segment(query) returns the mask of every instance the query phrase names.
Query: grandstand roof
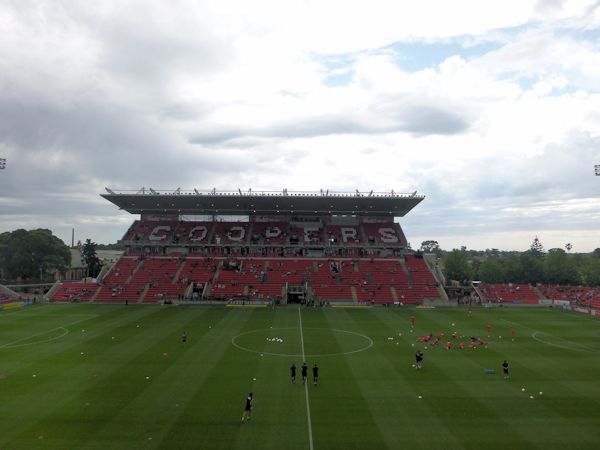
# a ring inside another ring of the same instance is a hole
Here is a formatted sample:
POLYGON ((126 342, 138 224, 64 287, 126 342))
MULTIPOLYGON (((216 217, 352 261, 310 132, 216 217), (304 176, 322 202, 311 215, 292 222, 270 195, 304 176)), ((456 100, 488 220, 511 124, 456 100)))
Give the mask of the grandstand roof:
POLYGON ((100 195, 120 208, 132 214, 233 215, 306 215, 344 215, 394 217, 403 217, 426 197, 422 195, 394 193, 359 192, 347 193, 323 191, 315 192, 277 191, 221 191, 211 190, 207 192, 177 190, 168 192, 142 188, 138 191, 126 191, 116 192, 107 188, 107 194, 100 195))

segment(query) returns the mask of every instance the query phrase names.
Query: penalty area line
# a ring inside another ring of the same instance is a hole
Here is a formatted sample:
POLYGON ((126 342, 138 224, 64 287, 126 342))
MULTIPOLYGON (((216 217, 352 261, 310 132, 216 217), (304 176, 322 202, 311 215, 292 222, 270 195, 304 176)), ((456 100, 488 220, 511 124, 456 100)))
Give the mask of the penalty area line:
MULTIPOLYGON (((304 384, 306 405, 307 409, 307 418, 309 441, 309 449, 314 450, 312 431, 310 408, 309 398, 308 391, 308 379, 304 384)), ((301 312, 301 308, 299 305, 298 309, 299 317, 299 324, 301 344, 301 351, 302 355, 303 363, 305 362, 305 353, 303 336, 303 332, 301 312)))

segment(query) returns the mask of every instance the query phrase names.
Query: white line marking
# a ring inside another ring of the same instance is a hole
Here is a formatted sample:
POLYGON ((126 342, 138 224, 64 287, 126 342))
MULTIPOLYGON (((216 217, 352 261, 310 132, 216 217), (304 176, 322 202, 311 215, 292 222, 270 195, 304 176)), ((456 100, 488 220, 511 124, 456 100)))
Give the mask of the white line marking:
MULTIPOLYGON (((309 442, 309 446, 310 450, 314 449, 313 443, 312 428, 311 419, 309 398, 308 391, 308 378, 304 384, 306 404, 307 408, 307 418, 308 426, 309 442)), ((301 343, 302 358, 304 363, 305 353, 304 346, 302 324, 301 312, 301 308, 299 305, 298 309, 299 317, 299 323, 301 343)))
POLYGON ((56 327, 47 331, 28 336, 8 343, 6 344, 0 345, 0 349, 18 347, 44 343, 52 341, 62 337, 69 333, 68 327, 81 322, 88 320, 92 317, 97 317, 92 315, 91 317, 72 322, 63 326, 56 327), (67 331, 59 336, 48 339, 41 341, 37 341, 30 343, 25 344, 15 345, 22 341, 30 339, 50 333, 55 330, 59 330, 60 329, 67 331))
POLYGON ((266 352, 263 350, 257 350, 246 347, 238 343, 237 339, 243 336, 250 334, 264 332, 264 331, 271 332, 274 330, 296 330, 296 327, 278 327, 280 328, 259 329, 253 330, 236 335, 231 340, 232 345, 241 350, 249 352, 273 356, 294 357, 302 357, 303 360, 306 357, 322 357, 343 356, 365 351, 372 347, 374 344, 373 340, 367 336, 356 332, 338 329, 318 328, 308 328, 312 330, 323 330, 349 334, 358 336, 365 339, 367 341, 367 345, 357 349, 348 351, 347 352, 315 354, 290 354, 284 353, 266 352))
MULTIPOLYGON (((41 344, 53 341, 61 338, 69 334, 69 330, 63 327, 58 327, 49 331, 59 330, 63 330, 63 333, 54 337, 49 338, 41 341, 37 341, 21 344, 15 344, 29 338, 24 338, 5 345, 0 346, 0 349, 6 349, 22 347, 41 344)), ((47 334, 46 332, 41 334, 47 334)), ((39 334, 35 336, 39 336, 39 334)))
POLYGON ((533 339, 541 343, 563 349, 575 351, 593 353, 597 353, 597 351, 581 344, 578 344, 568 340, 560 338, 557 338, 566 342, 571 343, 582 348, 578 348, 573 346, 566 346, 547 341, 544 340, 537 337, 538 333, 547 334, 545 335, 556 337, 548 333, 536 331, 531 335, 533 339))
POLYGON ((501 318, 502 321, 512 324, 521 326, 529 329, 534 331, 531 335, 533 339, 541 343, 563 349, 583 352, 596 353, 599 351, 582 344, 580 344, 544 331, 538 330, 534 328, 501 318), (571 344, 566 346, 547 341, 537 337, 538 334, 546 335, 569 344, 571 344))

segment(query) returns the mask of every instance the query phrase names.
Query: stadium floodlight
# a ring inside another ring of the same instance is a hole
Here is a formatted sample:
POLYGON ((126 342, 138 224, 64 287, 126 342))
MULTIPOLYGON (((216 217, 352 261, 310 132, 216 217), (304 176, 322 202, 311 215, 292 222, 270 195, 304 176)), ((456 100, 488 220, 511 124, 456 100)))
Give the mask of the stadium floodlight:
POLYGON ((241 190, 241 188, 238 188, 238 191, 240 195, 244 195, 243 194, 241 190))
POLYGON ((371 190, 368 195, 370 198, 373 194, 373 190, 371 190))
POLYGON ((174 192, 174 194, 178 195, 181 194, 181 187, 178 187, 174 192))
POLYGON ((195 194, 200 195, 201 194, 195 187, 194 190, 195 194))
POLYGON ((595 174, 596 176, 600 176, 600 164, 594 166, 595 170, 595 174))
POLYGON ((7 162, 6 158, 0 158, 0 169, 5 169, 6 167, 6 160, 7 162))
POLYGON ((105 187, 105 189, 108 193, 112 195, 116 195, 114 191, 113 191, 107 187, 105 187))
POLYGON ((158 195, 158 194, 154 189, 150 188, 149 187, 149 191, 154 195, 158 195))

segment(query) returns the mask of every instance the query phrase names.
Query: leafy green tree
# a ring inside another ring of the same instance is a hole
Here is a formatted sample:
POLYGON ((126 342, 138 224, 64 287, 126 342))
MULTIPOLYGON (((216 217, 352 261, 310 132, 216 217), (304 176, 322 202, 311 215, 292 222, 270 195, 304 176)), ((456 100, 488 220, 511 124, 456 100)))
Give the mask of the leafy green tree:
POLYGON ((600 248, 596 248, 591 254, 590 256, 593 258, 600 259, 600 248))
POLYGON ((600 286, 600 259, 589 257, 585 262, 581 269, 583 281, 586 285, 595 286, 600 286))
POLYGON ((439 245, 438 241, 432 240, 427 240, 422 242, 419 250, 424 253, 434 253, 436 256, 441 257, 442 255, 442 251, 439 245))
POLYGON ((471 280, 472 272, 467 255, 464 251, 455 249, 446 255, 443 261, 444 267, 444 274, 446 279, 462 281, 471 280))
POLYGON ((525 278, 523 273, 520 255, 513 255, 506 259, 504 263, 505 277, 505 282, 523 283, 525 278))
POLYGON ((567 255, 565 251, 559 248, 554 248, 549 250, 543 264, 544 274, 544 279, 546 283, 555 284, 575 285, 580 283, 580 277, 576 267, 571 258, 567 255))
POLYGON ((544 254, 544 247, 536 235, 530 247, 530 251, 533 256, 541 258, 544 254))
POLYGON ((96 252, 97 244, 93 242, 88 238, 85 242, 82 249, 82 260, 83 264, 87 267, 87 273, 89 277, 96 278, 100 272, 102 266, 101 262, 98 257, 96 252))
POLYGON ((498 258, 489 258, 483 261, 482 261, 479 267, 479 280, 486 283, 491 283, 493 284, 506 282, 505 270, 504 266, 498 258))
POLYGON ((531 252, 524 252, 519 255, 519 262, 520 278, 518 282, 523 283, 535 283, 544 281, 543 260, 531 252))
POLYGON ((10 280, 21 280, 25 281, 38 280, 43 280, 47 274, 57 271, 64 273, 70 264, 71 254, 67 246, 49 230, 45 229, 26 230, 19 229, 12 232, 5 232, 0 235, 0 267, 4 277, 10 280))

